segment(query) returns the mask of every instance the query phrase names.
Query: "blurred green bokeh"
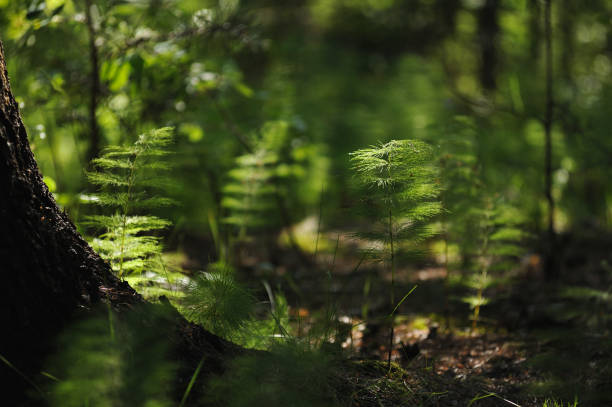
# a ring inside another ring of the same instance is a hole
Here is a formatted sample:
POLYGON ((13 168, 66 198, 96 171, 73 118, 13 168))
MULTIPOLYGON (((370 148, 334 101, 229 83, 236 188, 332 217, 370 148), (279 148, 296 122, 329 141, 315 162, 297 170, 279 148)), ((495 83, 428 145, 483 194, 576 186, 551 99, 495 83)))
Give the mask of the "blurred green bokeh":
MULTIPOLYGON (((34 152, 47 183, 60 202, 76 219, 81 215, 78 196, 91 191, 84 176, 90 156, 92 128, 89 115, 92 77, 92 46, 98 53, 96 106, 95 115, 101 136, 100 146, 128 143, 145 130, 168 125, 176 127, 176 182, 170 194, 181 204, 161 215, 172 218, 179 228, 170 244, 177 245, 186 234, 218 239, 231 232, 222 220, 232 216, 222 202, 238 158, 261 148, 278 149, 287 171, 298 171, 282 193, 291 209, 291 224, 322 212, 327 225, 349 223, 352 215, 343 209, 355 202, 347 153, 380 142, 405 138, 429 140, 435 147, 450 136, 457 117, 465 117, 473 127, 474 151, 487 187, 517 203, 536 232, 543 228, 546 210, 544 195, 544 117, 543 8, 538 2, 525 0, 447 2, 443 0, 308 0, 275 2, 268 0, 105 0, 1 0, 0 5, 0 37, 4 43, 13 90, 19 102, 34 152), (289 126, 279 147, 265 146, 264 126, 280 120, 289 126)), ((610 27, 611 3, 562 0, 553 6, 553 55, 554 61, 553 194, 557 202, 555 227, 561 231, 585 224, 609 227, 612 140, 609 136, 608 113, 612 104, 610 27)))

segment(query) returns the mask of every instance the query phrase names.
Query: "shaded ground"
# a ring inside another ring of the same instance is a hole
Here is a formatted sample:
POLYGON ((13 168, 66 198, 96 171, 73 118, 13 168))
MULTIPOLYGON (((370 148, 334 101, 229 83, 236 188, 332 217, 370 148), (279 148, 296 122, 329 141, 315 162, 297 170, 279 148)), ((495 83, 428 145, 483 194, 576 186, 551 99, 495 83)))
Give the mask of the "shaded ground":
POLYGON ((612 343, 609 326, 610 307, 605 293, 610 284, 608 245, 603 237, 594 233, 573 241, 567 237, 562 259, 562 281, 552 287, 541 279, 538 255, 527 256, 519 268, 508 273, 508 282, 487 293, 493 301, 483 309, 477 332, 470 332, 470 308, 457 300, 466 293, 457 275, 447 280, 444 268, 430 259, 415 263, 411 267, 399 269, 396 278, 396 300, 418 285, 398 310, 395 320, 395 333, 392 359, 397 364, 389 375, 384 361, 387 357, 390 277, 380 265, 363 262, 356 247, 341 235, 330 233, 326 250, 318 253, 314 263, 306 266, 289 250, 277 252, 273 261, 260 258, 258 247, 245 248, 241 257, 240 272, 265 301, 262 279, 284 293, 291 307, 291 316, 301 335, 305 335, 329 315, 334 315, 334 328, 340 333, 330 340, 340 343, 352 360, 360 360, 355 370, 347 368, 347 390, 353 397, 353 405, 367 406, 418 405, 429 406, 500 405, 541 406, 546 397, 572 402, 576 396, 582 406, 612 406, 612 343), (576 289, 595 289, 598 294, 576 295, 576 289), (331 249, 338 242, 339 250, 331 249))

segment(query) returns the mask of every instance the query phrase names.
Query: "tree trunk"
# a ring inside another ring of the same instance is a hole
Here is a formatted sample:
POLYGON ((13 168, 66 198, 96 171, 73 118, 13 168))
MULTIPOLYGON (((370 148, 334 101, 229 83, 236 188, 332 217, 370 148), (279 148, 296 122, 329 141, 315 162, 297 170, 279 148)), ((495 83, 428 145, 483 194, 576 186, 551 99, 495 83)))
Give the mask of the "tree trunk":
MULTIPOLYGON (((32 404, 26 401, 26 393, 40 375, 45 358, 53 352, 55 336, 78 314, 87 314, 97 303, 108 302, 117 313, 138 308, 144 301, 128 284, 119 280, 111 273, 110 266, 95 253, 79 234, 71 220, 58 207, 42 178, 29 145, 26 132, 15 101, 10 89, 3 48, 0 41, 0 270, 2 274, 3 290, 0 298, 0 381, 2 385, 2 403, 9 405, 32 404)), ((172 308, 170 340, 187 381, 199 361, 205 356, 207 368, 220 371, 228 354, 239 353, 240 348, 207 332, 200 327, 189 323, 172 308)), ((170 304, 150 305, 171 308, 170 304)))
POLYGON ((556 238, 554 214, 555 210, 555 203, 552 191, 553 183, 552 153, 553 155, 552 137, 553 115, 554 106, 553 93, 553 59, 552 36, 552 0, 545 0, 544 4, 545 54, 546 96, 546 101, 544 122, 545 138, 545 158, 544 162, 545 182, 545 196, 547 203, 547 237, 544 267, 547 279, 552 281, 558 278, 558 269, 556 247, 556 238))
POLYGON ((541 19, 540 0, 529 0, 528 4, 529 12, 529 38, 530 50, 529 54, 532 61, 536 61, 539 59, 542 35, 541 34, 541 19))
POLYGON ((498 60, 497 44, 499 32, 498 12, 500 3, 499 0, 486 0, 484 4, 479 10, 477 18, 478 24, 478 38, 480 45, 481 56, 480 67, 480 82, 485 91, 492 91, 496 89, 496 79, 498 60))
POLYGON ((97 108, 100 96, 100 85, 99 56, 98 47, 96 43, 97 35, 92 15, 92 7, 93 5, 91 0, 85 0, 85 9, 86 25, 88 30, 89 40, 90 66, 90 95, 89 114, 89 140, 90 144, 87 156, 88 162, 97 157, 100 152, 100 129, 97 118, 97 108))

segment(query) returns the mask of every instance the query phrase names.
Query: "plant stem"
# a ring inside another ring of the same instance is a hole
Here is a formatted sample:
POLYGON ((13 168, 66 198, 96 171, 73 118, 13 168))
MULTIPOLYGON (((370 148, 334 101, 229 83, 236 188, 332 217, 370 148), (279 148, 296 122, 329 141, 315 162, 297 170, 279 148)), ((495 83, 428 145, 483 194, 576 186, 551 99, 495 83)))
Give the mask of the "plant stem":
MULTIPOLYGON (((392 309, 395 301, 394 290, 395 264, 394 246, 393 233, 392 214, 392 210, 393 209, 389 208, 389 231, 390 245, 391 267, 391 280, 390 301, 390 305, 392 309)), ((388 362, 388 367, 390 370, 391 364, 391 359, 393 347, 394 330, 394 326, 393 315, 391 315, 390 320, 390 332, 389 339, 388 362)))
POLYGON ((126 200, 123 209, 121 236, 120 255, 119 274, 118 272, 120 278, 123 278, 123 267, 125 251, 125 247, 126 227, 128 214, 129 204, 131 197, 132 189, 134 182, 135 166, 139 151, 137 150, 133 159, 130 163, 130 173, 128 179, 128 188, 126 200))
POLYGON ((444 241, 444 268, 445 274, 443 283, 444 293, 444 315, 447 329, 451 330, 450 313, 450 304, 449 300, 450 292, 449 281, 450 273, 448 264, 448 243, 449 237, 448 228, 448 224, 444 215, 443 219, 444 229, 443 243, 444 241))
POLYGON ((97 38, 97 34, 91 11, 93 5, 91 0, 85 0, 85 15, 89 38, 90 64, 90 101, 89 108, 90 146, 88 154, 88 162, 98 156, 100 148, 100 134, 96 114, 100 92, 99 54, 96 42, 97 38))
POLYGON ((180 402, 179 407, 183 407, 184 406, 189 395, 196 381, 201 369, 204 362, 205 358, 203 357, 196 368, 196 369, 193 374, 180 402))
POLYGON ((485 212, 485 222, 483 243, 482 245, 480 257, 483 264, 482 265, 481 276, 477 293, 477 302, 474 308, 472 328, 472 332, 476 332, 478 318, 479 318, 480 307, 482 303, 484 290, 488 272, 488 258, 487 260, 489 238, 491 217, 492 202, 488 200, 485 212))
POLYGON ((472 327, 472 332, 475 332, 477 328, 477 321, 479 317, 480 305, 481 302, 483 297, 483 289, 482 284, 481 284, 478 289, 477 294, 477 302, 474 308, 472 327))
MULTIPOLYGON (((388 190, 388 229, 390 245, 391 275, 390 304, 391 309, 393 310, 395 299, 395 295, 394 291, 395 287, 395 270, 396 266, 395 264, 394 241, 393 229, 392 198, 392 190, 388 190)), ((388 368, 390 371, 391 365, 391 360, 393 347, 394 331, 394 318, 391 313, 390 320, 390 333, 389 338, 388 361, 388 368)), ((388 157, 388 171, 389 179, 392 180, 392 173, 391 169, 392 165, 391 158, 391 151, 388 157)), ((393 188, 391 182, 389 188, 393 188)))
POLYGON ((551 134, 552 130, 554 101, 552 87, 553 87, 552 44, 552 34, 551 11, 552 0, 545 0, 545 11, 544 15, 545 25, 545 59, 546 81, 546 108, 544 121, 545 135, 545 195, 548 206, 547 225, 547 237, 545 270, 547 278, 554 279, 557 273, 556 267, 554 263, 555 241, 554 216, 555 204, 552 192, 552 139, 551 134))
POLYGON ((322 217, 323 197, 325 189, 325 185, 322 185, 320 194, 319 205, 318 221, 317 226, 317 231, 315 245, 315 250, 313 256, 316 262, 316 259, 318 252, 319 239, 320 235, 322 217))

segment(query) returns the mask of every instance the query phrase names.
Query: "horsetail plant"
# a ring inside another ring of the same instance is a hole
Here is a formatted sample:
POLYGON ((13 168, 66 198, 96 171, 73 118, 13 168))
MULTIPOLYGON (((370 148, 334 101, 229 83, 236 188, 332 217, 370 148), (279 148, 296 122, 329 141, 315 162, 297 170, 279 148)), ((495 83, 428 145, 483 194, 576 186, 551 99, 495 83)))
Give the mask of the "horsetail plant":
POLYGON ((93 171, 87 174, 89 181, 99 187, 98 194, 88 197, 86 201, 104 208, 109 208, 114 212, 107 215, 95 215, 86 217, 85 224, 103 232, 91 241, 93 247, 105 259, 109 261, 114 272, 121 278, 133 273, 142 271, 146 268, 153 269, 160 265, 161 255, 160 238, 153 234, 171 225, 169 221, 155 216, 143 214, 144 210, 171 204, 171 200, 158 194, 167 184, 166 172, 169 164, 162 159, 168 154, 167 147, 172 141, 172 128, 167 127, 150 131, 139 136, 136 142, 129 146, 114 146, 107 148, 100 158, 92 160, 93 171))
POLYGON ((375 259, 385 261, 390 265, 391 277, 391 285, 389 297, 391 326, 389 335, 388 366, 390 367, 394 336, 393 318, 395 303, 395 283, 398 255, 403 243, 417 243, 434 234, 429 225, 430 221, 442 211, 441 204, 437 199, 440 192, 437 170, 434 166, 433 148, 425 142, 413 140, 393 140, 387 143, 354 152, 350 155, 354 170, 363 186, 369 189, 365 203, 365 208, 373 221, 372 230, 357 234, 373 243, 370 252, 375 259))
POLYGON ((472 122, 463 117, 457 117, 450 123, 436 130, 437 142, 439 146, 437 159, 440 170, 440 176, 442 187, 440 199, 445 210, 440 219, 443 261, 442 265, 445 271, 444 284, 444 315, 447 327, 451 328, 450 307, 450 287, 451 275, 457 265, 449 261, 450 255, 449 247, 453 245, 462 253, 474 251, 475 239, 466 238, 466 236, 476 236, 476 223, 471 209, 474 202, 478 200, 482 184, 479 173, 480 167, 476 154, 477 145, 476 140, 476 131, 472 122), (439 134, 449 134, 440 139, 439 134))
POLYGON ((486 290, 498 283, 502 272, 514 267, 523 251, 521 243, 528 235, 524 228, 524 221, 517 209, 506 202, 498 196, 485 195, 481 207, 472 208, 472 218, 478 229, 476 236, 478 243, 476 251, 473 255, 472 273, 464 280, 464 284, 471 290, 472 294, 462 298, 462 301, 468 304, 472 310, 472 332, 476 331, 480 316, 482 307, 487 305, 490 301, 486 294, 486 290))

